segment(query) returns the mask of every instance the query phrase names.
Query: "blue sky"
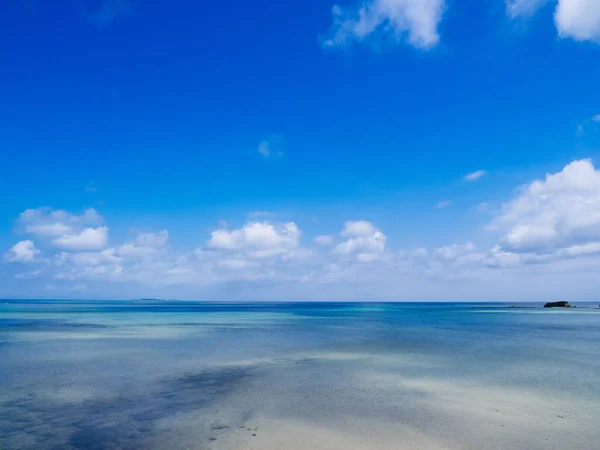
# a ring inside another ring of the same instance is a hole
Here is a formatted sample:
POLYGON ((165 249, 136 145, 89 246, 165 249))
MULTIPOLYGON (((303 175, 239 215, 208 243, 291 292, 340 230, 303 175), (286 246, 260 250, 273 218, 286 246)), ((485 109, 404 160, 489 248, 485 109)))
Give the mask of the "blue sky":
POLYGON ((600 151, 600 6, 595 0, 487 0, 479 2, 452 0, 281 1, 276 4, 239 2, 217 3, 111 0, 20 0, 0 7, 0 140, 3 195, 0 204, 0 297, 156 297, 210 299, 510 300, 571 297, 594 300, 600 244, 600 174, 594 166, 600 151))

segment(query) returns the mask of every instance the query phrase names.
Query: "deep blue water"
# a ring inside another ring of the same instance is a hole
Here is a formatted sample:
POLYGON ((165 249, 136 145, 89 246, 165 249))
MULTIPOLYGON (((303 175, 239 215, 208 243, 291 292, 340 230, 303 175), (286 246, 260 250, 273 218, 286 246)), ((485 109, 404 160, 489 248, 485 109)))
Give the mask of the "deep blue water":
POLYGON ((542 309, 540 304, 528 304, 526 308, 508 309, 507 304, 391 303, 219 303, 143 301, 4 301, 0 305, 0 443, 3 449, 24 448, 234 448, 230 439, 249 422, 271 419, 323 424, 337 430, 354 420, 407 426, 440 439, 440 448, 566 448, 599 448, 600 434, 594 424, 600 409, 600 311, 595 304, 580 304, 570 310, 542 309))

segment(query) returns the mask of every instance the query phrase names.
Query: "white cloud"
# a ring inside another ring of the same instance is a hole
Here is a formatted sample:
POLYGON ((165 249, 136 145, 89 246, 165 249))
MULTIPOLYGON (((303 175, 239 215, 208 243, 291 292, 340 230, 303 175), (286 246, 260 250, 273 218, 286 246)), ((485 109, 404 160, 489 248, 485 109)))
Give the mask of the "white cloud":
POLYGON ((592 119, 593 122, 600 122, 600 114, 597 114, 593 116, 592 119))
POLYGON ((52 240, 52 245, 70 250, 98 250, 103 248, 107 245, 108 239, 108 228, 104 226, 105 227, 93 228, 84 228, 81 232, 70 234, 66 234, 52 240))
POLYGON ((223 268, 237 270, 242 269, 255 268, 260 266, 259 262, 255 261, 252 261, 244 259, 225 259, 218 262, 218 265, 223 268))
POLYGON ((410 256, 411 256, 417 260, 424 260, 428 258, 429 256, 429 252, 426 248, 420 247, 410 252, 410 256))
POLYGON ((323 246, 327 245, 331 245, 335 240, 334 236, 328 235, 319 235, 314 238, 313 242, 319 245, 323 245, 323 246))
POLYGON ((268 158, 271 154, 270 145, 268 141, 263 141, 259 144, 258 151, 258 152, 266 158, 268 158))
POLYGON ((10 249, 5 255, 5 259, 10 262, 32 262, 35 258, 40 252, 35 246, 34 242, 30 240, 24 240, 19 242, 10 249))
POLYGON ((465 180, 470 181, 474 181, 479 179, 485 175, 487 173, 483 170, 477 170, 479 171, 472 172, 465 176, 465 180))
POLYGON ((118 248, 116 252, 119 256, 123 256, 127 257, 131 256, 142 257, 155 253, 164 247, 168 241, 168 230, 164 230, 158 233, 142 233, 136 238, 134 242, 127 243, 118 248))
POLYGON ((39 237, 58 237, 81 229, 85 226, 92 225, 98 225, 103 223, 103 218, 92 208, 85 210, 83 214, 79 215, 75 215, 63 210, 55 210, 45 207, 40 208, 29 209, 20 214, 18 222, 23 228, 24 232, 35 235, 39 237))
POLYGON ((539 8, 551 0, 507 0, 507 12, 510 17, 513 18, 525 16, 530 16, 534 14, 539 8))
POLYGON ((578 245, 580 244, 572 245, 564 249, 563 254, 566 256, 575 257, 584 255, 588 255, 598 253, 600 253, 600 242, 589 242, 589 243, 578 245))
POLYGON ((56 255, 56 261, 58 265, 73 264, 77 266, 95 266, 107 264, 119 264, 123 262, 123 258, 115 254, 115 250, 111 248, 96 252, 86 252, 76 253, 62 252, 56 255))
POLYGON ((387 237, 371 223, 367 221, 347 221, 340 235, 347 238, 347 239, 335 247, 334 253, 349 256, 355 256, 358 261, 363 262, 369 262, 379 258, 384 254, 387 237))
POLYGON ((538 180, 521 188, 517 197, 502 206, 502 210, 490 225, 489 229, 505 231, 501 247, 514 252, 528 252, 537 253, 552 252, 575 245, 582 245, 600 241, 600 171, 595 170, 591 160, 579 160, 571 163, 558 173, 546 175, 545 180, 538 180))
POLYGON ((494 246, 486 256, 482 260, 484 265, 489 267, 508 268, 512 268, 520 266, 524 262, 523 255, 506 251, 505 251, 499 246, 494 246))
POLYGON ((434 204, 435 208, 442 209, 440 208, 445 208, 451 205, 451 201, 447 200, 446 200, 438 202, 439 203, 434 204))
POLYGON ((250 257, 257 258, 266 258, 288 253, 299 246, 300 231, 295 223, 291 222, 277 226, 268 222, 253 222, 246 225, 242 228, 231 231, 224 229, 220 229, 212 232, 206 247, 211 249, 222 250, 233 250, 242 252, 250 257))
POLYGON ((157 248, 166 245, 169 237, 168 230, 162 230, 161 232, 155 233, 142 233, 136 238, 135 243, 138 246, 157 248))
POLYGON ((362 41, 380 35, 391 37, 393 41, 398 42, 407 39, 410 44, 417 48, 426 49, 433 47, 439 43, 438 25, 441 21, 445 6, 444 0, 367 0, 352 8, 346 9, 336 5, 332 8, 333 18, 333 24, 329 38, 324 41, 324 46, 331 47, 347 45, 353 41, 362 41))
POLYGON ((268 158, 280 158, 284 156, 283 148, 284 144, 283 136, 279 134, 275 134, 270 136, 266 139, 260 142, 258 147, 258 151, 263 157, 268 158))
MULTIPOLYGON (((578 41, 583 41, 600 42, 600 2, 597 0, 556 0, 552 2, 557 4, 554 15, 554 20, 559 36, 565 38, 571 38, 578 41)), ((551 2, 549 0, 509 0, 507 3, 507 11, 510 17, 514 18, 533 15, 541 6, 551 2)))
POLYGON ((569 37, 579 41, 591 41, 600 42, 600 2, 597 0, 559 0, 555 13, 555 21, 560 37, 569 37))
POLYGON ((600 264, 600 174, 589 160, 575 161, 556 173, 522 187, 495 215, 490 227, 498 236, 487 235, 498 244, 492 247, 472 243, 413 248, 406 250, 389 248, 389 239, 374 223, 363 220, 346 222, 338 236, 316 235, 312 249, 302 247, 300 230, 294 222, 278 223, 254 219, 238 229, 229 229, 224 225, 211 233, 204 247, 177 250, 171 247, 167 230, 142 234, 108 248, 108 226, 89 226, 90 221, 103 221, 96 212, 77 216, 64 211, 32 210, 21 216, 16 232, 22 232, 29 225, 33 238, 16 245, 5 254, 5 261, 34 261, 36 272, 25 272, 18 266, 5 265, 1 272, 12 274, 11 282, 35 284, 41 295, 46 284, 55 286, 54 296, 68 295, 68 288, 85 282, 90 296, 145 296, 150 292, 159 296, 186 298, 247 298, 246 293, 254 292, 254 298, 263 298, 296 299, 336 298, 355 299, 431 299, 470 298, 469 293, 478 292, 484 298, 496 298, 501 292, 513 294, 517 285, 521 297, 531 293, 552 297, 550 287, 544 283, 543 291, 523 289, 538 284, 540 277, 572 283, 575 278, 583 280, 580 286, 595 286, 600 264), (52 225, 65 225, 58 230, 67 232, 57 236, 52 225), (38 257, 39 248, 44 251, 44 258, 38 257), (55 247, 57 241, 68 246, 55 247))
POLYGON ((342 236, 359 237, 367 237, 374 234, 377 230, 375 226, 369 221, 360 220, 358 221, 347 221, 341 233, 342 236))
POLYGON ((20 273, 15 274, 14 277, 18 279, 34 279, 38 277, 42 272, 42 270, 37 269, 39 270, 34 270, 26 272, 20 273))
POLYGON ((471 243, 467 243, 463 245, 456 244, 436 249, 433 251, 432 256, 435 259, 446 261, 454 261, 460 257, 471 252, 475 251, 475 245, 471 243))

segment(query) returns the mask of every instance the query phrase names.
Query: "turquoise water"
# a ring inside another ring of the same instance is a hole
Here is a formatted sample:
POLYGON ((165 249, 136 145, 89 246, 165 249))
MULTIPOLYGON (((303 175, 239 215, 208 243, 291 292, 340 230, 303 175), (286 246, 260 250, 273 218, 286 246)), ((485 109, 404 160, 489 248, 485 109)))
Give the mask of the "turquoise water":
MULTIPOLYGON (((368 434, 375 424, 385 424, 399 440, 406 428, 435 440, 440 448, 600 448, 600 427, 596 426, 600 411, 600 309, 584 304, 569 310, 544 309, 533 303, 530 308, 508 309, 505 304, 384 303, 202 303, 146 301, 125 302, 107 301, 6 301, 0 304, 0 441, 3 449, 31 448, 251 448, 239 439, 261 438, 261 428, 250 433, 248 425, 273 420, 319 426, 342 433, 368 434)), ((396 440, 388 448, 405 448, 396 440)))

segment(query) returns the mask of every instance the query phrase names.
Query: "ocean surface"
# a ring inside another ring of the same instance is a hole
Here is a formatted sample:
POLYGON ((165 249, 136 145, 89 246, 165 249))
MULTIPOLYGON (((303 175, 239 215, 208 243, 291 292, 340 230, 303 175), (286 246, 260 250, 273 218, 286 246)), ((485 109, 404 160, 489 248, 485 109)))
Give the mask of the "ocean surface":
POLYGON ((576 309, 542 309, 538 303, 527 308, 509 309, 506 304, 390 303, 216 303, 145 301, 4 301, 0 302, 0 445, 4 449, 537 449, 600 449, 600 310, 597 305, 576 304, 576 309))

